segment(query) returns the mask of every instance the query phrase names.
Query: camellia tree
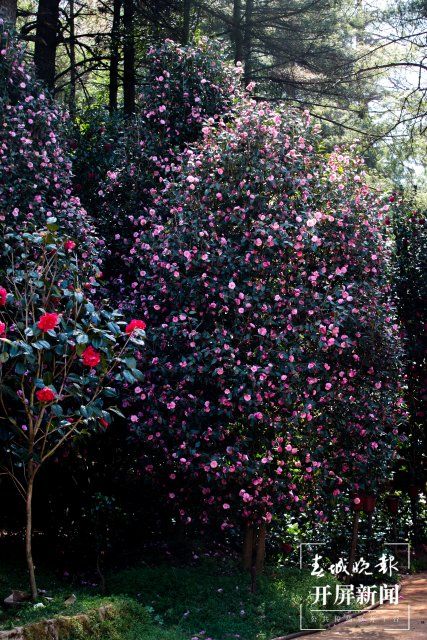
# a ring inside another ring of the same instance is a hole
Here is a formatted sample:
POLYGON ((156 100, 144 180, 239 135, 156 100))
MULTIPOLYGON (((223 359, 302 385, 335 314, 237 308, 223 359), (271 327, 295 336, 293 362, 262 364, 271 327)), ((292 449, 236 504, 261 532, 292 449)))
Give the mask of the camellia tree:
POLYGON ((132 386, 142 375, 137 368, 133 353, 142 349, 145 323, 136 319, 126 324, 118 313, 103 306, 97 310, 84 293, 79 278, 79 261, 69 257, 68 243, 49 229, 50 223, 47 229, 29 234, 21 239, 23 254, 38 256, 16 267, 12 256, 0 289, 0 396, 3 451, 0 457, 0 470, 11 478, 26 504, 26 554, 33 600, 38 597, 32 553, 32 506, 35 477, 47 461, 56 455, 61 447, 78 436, 108 427, 114 412, 118 386, 132 386))
POLYGON ((41 468, 66 443, 84 433, 109 426, 119 385, 132 386, 141 376, 134 357, 143 346, 145 323, 141 320, 124 321, 118 313, 99 301, 95 307, 89 297, 96 287, 99 276, 98 242, 86 213, 71 192, 71 165, 62 145, 61 124, 65 117, 35 82, 32 71, 25 66, 23 50, 15 45, 7 32, 0 30, 0 112, 2 123, 0 134, 1 181, 0 186, 0 430, 1 437, 0 469, 10 477, 26 503, 26 551, 32 598, 38 597, 32 553, 32 506, 34 481, 41 468))
POLYGON ((133 220, 130 253, 135 276, 128 304, 150 320, 149 363, 132 416, 133 431, 141 439, 146 471, 158 479, 186 522, 196 516, 206 523, 213 514, 220 514, 223 530, 242 522, 247 523, 247 565, 253 548, 254 527, 262 523, 259 544, 262 549, 265 524, 284 513, 314 508, 320 521, 325 517, 322 504, 329 495, 347 497, 367 484, 373 489, 389 463, 398 440, 397 424, 401 415, 397 374, 399 369, 397 327, 389 298, 386 244, 380 227, 388 207, 365 184, 362 161, 337 149, 327 158, 316 152, 317 132, 305 118, 244 99, 232 117, 207 119, 201 143, 184 151, 179 175, 154 204, 133 220))
POLYGON ((181 147, 198 139, 205 119, 209 117, 218 118, 233 107, 241 94, 238 85, 242 71, 241 66, 233 67, 226 63, 224 54, 219 44, 205 39, 200 39, 196 47, 180 45, 168 39, 159 47, 150 49, 147 56, 148 72, 140 94, 139 104, 140 114, 146 123, 147 135, 158 150, 168 151, 175 146, 181 147))
POLYGON ((218 120, 222 114, 229 112, 238 102, 241 92, 238 86, 242 69, 236 69, 227 64, 219 47, 214 43, 202 40, 198 47, 186 46, 167 40, 160 47, 149 49, 147 56, 147 74, 139 95, 137 115, 114 146, 112 163, 97 194, 98 201, 104 200, 95 213, 100 232, 110 253, 119 257, 118 261, 108 261, 108 275, 116 278, 116 291, 120 291, 119 284, 123 283, 126 289, 134 281, 137 272, 132 264, 135 252, 133 237, 136 222, 142 209, 160 202, 164 190, 174 183, 180 171, 181 157, 180 152, 187 144, 200 138, 204 120, 209 117, 218 120))

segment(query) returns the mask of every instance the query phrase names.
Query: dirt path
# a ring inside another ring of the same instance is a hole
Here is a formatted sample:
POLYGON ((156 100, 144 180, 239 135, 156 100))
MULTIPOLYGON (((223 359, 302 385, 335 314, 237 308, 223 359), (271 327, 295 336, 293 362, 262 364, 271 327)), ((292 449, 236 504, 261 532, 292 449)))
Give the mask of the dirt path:
POLYGON ((313 634, 304 637, 322 640, 333 640, 337 639, 346 640, 427 640, 427 571, 404 579, 400 593, 398 605, 389 605, 380 607, 330 629, 330 630, 313 634), (410 612, 410 622, 408 631, 408 604, 410 612))

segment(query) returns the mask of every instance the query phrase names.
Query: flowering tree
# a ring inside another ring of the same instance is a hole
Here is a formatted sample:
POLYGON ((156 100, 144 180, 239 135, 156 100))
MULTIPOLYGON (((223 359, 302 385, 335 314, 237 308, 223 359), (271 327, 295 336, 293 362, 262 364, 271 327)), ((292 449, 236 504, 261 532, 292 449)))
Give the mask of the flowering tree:
MULTIPOLYGON (((140 92, 137 115, 118 141, 114 149, 114 157, 111 169, 107 171, 99 193, 104 199, 103 207, 97 213, 97 220, 101 234, 111 254, 120 257, 119 261, 109 261, 108 274, 127 287, 132 284, 137 273, 132 264, 135 251, 132 238, 137 229, 139 216, 143 207, 156 206, 161 203, 163 191, 173 184, 180 171, 180 151, 185 145, 201 136, 202 124, 207 117, 216 122, 221 115, 227 113, 237 104, 240 94, 238 83, 241 68, 235 69, 226 64, 218 45, 202 40, 199 47, 181 46, 168 39, 162 46, 149 50, 147 58, 148 66, 147 76, 140 92)), ((163 209, 164 218, 169 215, 168 210, 163 209)))
POLYGON ((205 119, 211 117, 216 119, 235 105, 240 93, 236 82, 241 72, 241 67, 233 68, 225 62, 225 57, 218 44, 201 38, 197 47, 182 46, 168 39, 159 48, 151 48, 148 52, 148 73, 140 95, 140 111, 153 145, 159 150, 168 151, 175 146, 182 146, 198 139, 205 119))
POLYGON ((0 459, 2 472, 9 476, 26 502, 26 550, 32 597, 38 597, 32 553, 32 500, 35 477, 44 464, 67 442, 84 433, 106 427, 110 424, 117 384, 133 385, 141 376, 133 356, 143 345, 145 323, 136 319, 127 324, 104 304, 92 305, 88 296, 95 289, 99 275, 98 242, 89 219, 70 189, 70 164, 61 145, 60 126, 63 116, 34 82, 31 69, 26 70, 22 51, 1 31, 2 44, 0 58, 2 67, 0 77, 9 79, 0 86, 2 127, 0 133, 0 156, 2 167, 0 203, 0 390, 2 449, 0 459))
POLYGON ((143 345, 143 322, 135 320, 126 325, 117 313, 106 308, 96 309, 83 292, 79 276, 79 262, 70 260, 65 244, 48 230, 44 233, 28 234, 23 244, 36 244, 38 257, 21 268, 14 267, 12 259, 0 291, 0 398, 4 447, 1 469, 10 477, 26 503, 26 551, 33 599, 37 597, 37 592, 31 546, 32 528, 32 498, 35 477, 45 463, 57 453, 58 449, 73 438, 108 426, 113 412, 119 383, 132 384, 141 377, 132 354, 143 345))
POLYGON ((87 280, 99 270, 100 259, 97 254, 98 241, 91 221, 82 207, 78 198, 73 195, 71 181, 71 160, 66 150, 63 133, 69 117, 50 98, 41 85, 35 81, 32 67, 27 67, 25 60, 25 50, 0 26, 0 115, 2 123, 0 134, 0 163, 1 167, 0 200, 0 222, 2 226, 2 252, 20 254, 21 240, 24 234, 45 225, 48 218, 54 217, 62 233, 78 246, 82 261, 81 267, 87 270, 87 280), (15 233, 6 234, 11 228, 15 233))
POLYGON ((239 522, 270 522, 273 516, 317 502, 316 515, 322 520, 322 494, 340 496, 364 483, 375 484, 389 462, 397 440, 397 327, 388 298, 387 255, 380 225, 386 208, 366 186, 361 161, 337 150, 326 159, 316 152, 316 130, 305 119, 245 100, 232 121, 212 120, 205 125, 201 144, 184 152, 181 172, 176 185, 169 185, 157 202, 135 220, 131 252, 136 277, 129 304, 150 319, 149 368, 137 391, 140 397, 132 420, 146 452, 146 471, 158 475, 171 500, 178 502, 181 517, 188 522, 197 514, 205 523, 213 513, 220 513, 223 530, 239 522), (156 451, 161 464, 152 464, 156 451))

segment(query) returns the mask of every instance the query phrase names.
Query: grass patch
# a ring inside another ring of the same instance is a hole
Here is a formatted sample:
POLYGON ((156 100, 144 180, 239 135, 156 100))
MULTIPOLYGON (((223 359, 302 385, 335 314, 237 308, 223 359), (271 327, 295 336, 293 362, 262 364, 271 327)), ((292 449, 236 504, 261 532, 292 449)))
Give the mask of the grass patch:
MULTIPOLYGON (((47 574, 39 573, 39 586, 48 589, 53 601, 42 600, 44 608, 36 608, 30 603, 17 610, 5 610, 0 618, 0 628, 10 628, 60 616, 72 616, 83 613, 90 616, 90 632, 83 625, 61 631, 61 640, 85 640, 89 638, 109 640, 188 640, 195 638, 202 640, 268 640, 300 629, 300 606, 307 612, 310 594, 315 585, 329 584, 334 592, 336 581, 333 577, 315 578, 307 571, 291 568, 269 569, 259 578, 256 593, 250 592, 250 576, 242 572, 231 562, 225 559, 205 561, 196 566, 187 567, 161 566, 151 567, 143 565, 111 575, 107 580, 108 596, 98 596, 95 591, 67 586, 47 574), (111 605, 112 615, 102 621, 91 613, 106 605, 111 605), (76 594, 78 600, 69 607, 64 607, 64 600, 72 592, 76 594)), ((25 572, 10 571, 0 570, 0 595, 3 599, 13 588, 26 588, 25 572)), ((325 613, 307 617, 305 626, 321 626, 327 621, 325 613)), ((37 639, 29 636, 29 640, 37 639)))
MULTIPOLYGON (((293 568, 269 569, 259 578, 256 593, 252 594, 250 590, 250 576, 226 561, 207 561, 196 567, 139 567, 122 572, 112 577, 108 585, 113 593, 126 594, 151 607, 157 618, 167 627, 173 623, 187 633, 187 637, 210 638, 217 640, 228 640, 235 638, 242 640, 260 640, 300 630, 300 604, 307 611, 309 595, 315 585, 329 584, 333 591, 337 582, 333 577, 315 578, 308 572, 293 568)), ((309 617, 310 623, 317 622, 320 627, 327 618, 320 614, 315 617, 309 617)))

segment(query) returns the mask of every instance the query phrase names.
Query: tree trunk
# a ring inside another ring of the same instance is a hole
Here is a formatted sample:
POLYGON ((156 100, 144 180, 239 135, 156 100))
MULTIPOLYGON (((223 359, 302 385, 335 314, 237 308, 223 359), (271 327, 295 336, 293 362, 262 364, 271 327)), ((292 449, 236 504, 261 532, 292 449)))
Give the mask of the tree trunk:
POLYGON ((34 60, 38 78, 44 82, 49 89, 53 90, 55 82, 55 70, 56 56, 57 38, 59 23, 59 0, 39 0, 36 24, 36 36, 34 54, 34 60))
POLYGON ((124 106, 124 111, 126 115, 132 115, 135 110, 135 56, 134 33, 134 0, 124 0, 124 13, 123 17, 124 37, 123 55, 124 59, 123 82, 124 106))
POLYGON ((183 0, 183 22, 182 45, 188 45, 190 38, 190 26, 191 10, 192 0, 183 0))
POLYGON ((266 526, 264 522, 257 527, 253 525, 248 525, 245 527, 243 547, 242 558, 242 569, 249 571, 254 571, 255 575, 263 572, 264 568, 265 558, 266 526))
POLYGON ((257 533, 256 547, 255 568, 257 574, 264 572, 265 558, 265 554, 266 532, 266 527, 265 522, 259 525, 257 533))
POLYGON ((32 503, 34 479, 35 475, 34 463, 30 461, 27 467, 27 472, 28 476, 27 480, 26 503, 26 530, 25 543, 27 566, 28 568, 30 585, 32 600, 35 601, 38 596, 38 592, 36 582, 34 564, 32 554, 32 503))
POLYGON ((9 26, 15 27, 16 23, 17 7, 17 0, 0 0, 0 18, 9 26))
POLYGON ((76 57, 75 34, 75 13, 74 0, 69 0, 69 14, 70 36, 69 50, 70 66, 70 83, 69 106, 70 113, 73 115, 75 113, 76 101, 76 84, 77 80, 76 75, 76 57))
POLYGON ((242 568, 247 571, 250 571, 252 567, 253 552, 255 539, 255 528, 251 525, 246 525, 244 533, 244 537, 242 557, 242 568))
POLYGON ((368 544, 372 546, 373 530, 373 513, 371 512, 372 513, 368 513, 367 532, 367 536, 368 544))
POLYGON ((113 21, 111 33, 111 52, 109 74, 109 109, 110 113, 116 111, 118 106, 117 98, 118 94, 118 77, 119 55, 120 16, 121 6, 121 0, 114 0, 113 7, 113 21))
POLYGON ((234 61, 235 63, 244 61, 243 41, 242 18, 242 0, 234 0, 233 9, 233 20, 232 37, 234 45, 234 61))
POLYGON ((245 13, 245 24, 243 44, 244 56, 244 78, 245 86, 251 82, 253 73, 252 64, 252 46, 253 24, 253 18, 254 0, 246 0, 245 13))
POLYGON ((352 533, 350 553, 349 557, 348 570, 349 575, 348 575, 347 579, 348 583, 351 580, 353 567, 355 561, 356 555, 357 546, 358 538, 359 516, 359 512, 355 511, 353 518, 353 528, 352 533))
POLYGON ((420 527, 418 513, 418 496, 410 496, 410 504, 412 523, 412 529, 411 534, 412 542, 414 546, 418 546, 421 538, 420 531, 420 527))

